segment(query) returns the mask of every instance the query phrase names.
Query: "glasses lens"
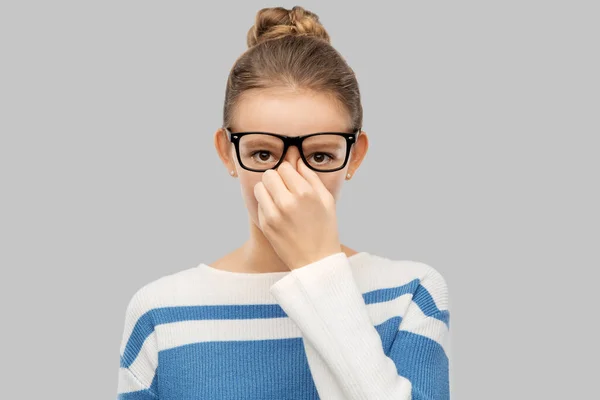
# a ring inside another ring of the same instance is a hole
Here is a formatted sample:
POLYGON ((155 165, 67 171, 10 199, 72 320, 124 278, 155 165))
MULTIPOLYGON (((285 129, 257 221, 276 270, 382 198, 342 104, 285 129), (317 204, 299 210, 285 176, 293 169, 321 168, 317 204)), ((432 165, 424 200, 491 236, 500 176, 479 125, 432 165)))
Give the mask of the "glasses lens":
MULTIPOLYGON (((242 165, 247 168, 255 170, 265 170, 273 168, 280 160, 282 156, 284 147, 284 143, 282 139, 278 137, 270 135, 252 133, 241 137, 239 143, 239 153, 242 165)), ((302 150, 305 158, 310 166, 319 171, 325 172, 337 169, 341 167, 345 160, 347 143, 345 138, 339 135, 322 134, 308 137, 303 141, 302 150)))
POLYGON ((302 151, 306 160, 310 166, 320 171, 327 171, 337 169, 341 167, 345 160, 347 142, 345 138, 339 135, 324 134, 307 137, 302 144, 302 151))
POLYGON ((273 168, 279 161, 283 153, 284 143, 281 139, 275 136, 260 134, 248 134, 241 137, 239 143, 239 153, 242 165, 247 168, 258 170, 265 170, 273 168))

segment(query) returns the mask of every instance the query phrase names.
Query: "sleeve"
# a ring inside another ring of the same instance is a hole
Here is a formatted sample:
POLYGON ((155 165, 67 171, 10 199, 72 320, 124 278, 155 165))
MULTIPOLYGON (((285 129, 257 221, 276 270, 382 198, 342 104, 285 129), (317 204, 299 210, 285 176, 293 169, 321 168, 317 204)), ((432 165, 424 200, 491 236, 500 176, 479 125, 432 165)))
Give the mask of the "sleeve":
MULTIPOLYGON (((447 325, 439 319, 448 319, 446 283, 436 278, 439 291, 435 296, 438 302, 428 295, 426 279, 422 281, 423 287, 416 298, 411 301, 396 333, 388 357, 384 352, 382 341, 369 316, 362 294, 354 280, 349 260, 342 251, 294 270, 271 286, 271 292, 287 315, 293 320, 301 331, 312 376, 320 396, 327 400, 386 400, 449 400, 448 358, 445 347, 448 337, 447 325)), ((437 271, 431 269, 432 277, 437 271)))
POLYGON ((120 350, 120 364, 118 376, 117 395, 117 400, 158 400, 158 376, 157 372, 158 358, 156 335, 151 311, 144 301, 144 290, 140 289, 134 295, 129 302, 126 309, 124 327, 120 350))

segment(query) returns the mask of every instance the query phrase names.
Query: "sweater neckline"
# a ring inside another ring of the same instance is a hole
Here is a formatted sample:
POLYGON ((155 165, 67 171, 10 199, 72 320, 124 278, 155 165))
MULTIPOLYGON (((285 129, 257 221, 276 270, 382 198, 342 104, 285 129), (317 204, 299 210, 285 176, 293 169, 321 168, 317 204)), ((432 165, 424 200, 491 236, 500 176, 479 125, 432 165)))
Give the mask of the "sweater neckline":
MULTIPOLYGON (((228 276, 236 278, 257 279, 257 280, 264 279, 268 280, 280 278, 287 275, 292 271, 266 272, 261 273, 243 272, 229 271, 215 268, 205 263, 199 263, 197 268, 210 273, 224 277, 228 276)), ((347 257, 352 264, 359 264, 368 258, 370 254, 366 251, 361 251, 347 257)))

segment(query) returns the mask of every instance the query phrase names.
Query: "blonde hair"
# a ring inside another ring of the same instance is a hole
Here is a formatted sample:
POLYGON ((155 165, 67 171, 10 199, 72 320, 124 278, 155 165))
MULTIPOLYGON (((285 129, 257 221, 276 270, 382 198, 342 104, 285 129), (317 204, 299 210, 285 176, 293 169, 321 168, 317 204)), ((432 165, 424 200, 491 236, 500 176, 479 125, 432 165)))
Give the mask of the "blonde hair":
POLYGON ((339 52, 332 47, 330 37, 316 14, 296 5, 290 10, 280 7, 263 8, 257 12, 254 24, 247 33, 247 50, 236 60, 228 76, 223 113, 223 127, 230 127, 234 122, 235 108, 244 93, 249 90, 277 88, 306 89, 331 95, 347 112, 349 117, 349 130, 354 131, 362 127, 363 113, 358 83, 353 71, 339 52))

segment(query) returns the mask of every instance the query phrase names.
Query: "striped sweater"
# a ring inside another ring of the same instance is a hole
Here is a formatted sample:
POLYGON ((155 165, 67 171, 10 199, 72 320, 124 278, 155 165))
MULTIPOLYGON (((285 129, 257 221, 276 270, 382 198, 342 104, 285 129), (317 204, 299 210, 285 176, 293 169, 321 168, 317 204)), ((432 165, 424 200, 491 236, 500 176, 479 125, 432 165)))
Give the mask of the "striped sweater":
POLYGON ((120 354, 118 381, 118 400, 125 400, 276 399, 375 400, 392 399, 396 400, 449 399, 449 359, 450 351, 448 290, 444 276, 427 264, 416 261, 397 261, 363 251, 348 257, 342 251, 291 271, 263 273, 244 273, 220 270, 204 263, 154 280, 136 291, 127 305, 120 354))

